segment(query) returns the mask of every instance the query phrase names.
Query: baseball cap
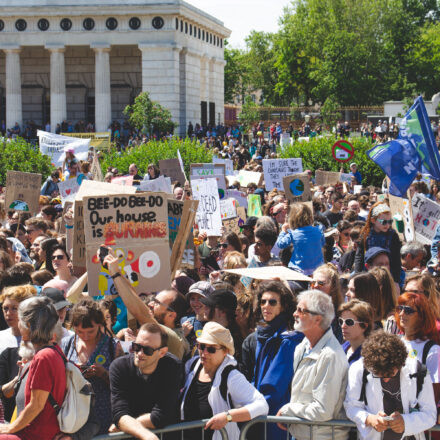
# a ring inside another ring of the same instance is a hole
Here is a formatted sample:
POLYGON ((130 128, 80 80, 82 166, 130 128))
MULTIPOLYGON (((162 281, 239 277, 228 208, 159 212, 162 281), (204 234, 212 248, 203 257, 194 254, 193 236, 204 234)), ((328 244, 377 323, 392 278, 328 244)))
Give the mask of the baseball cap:
POLYGON ((257 217, 253 216, 247 218, 245 224, 243 226, 244 228, 249 227, 255 227, 256 223, 258 219, 257 217))
POLYGON ((47 288, 46 288, 42 291, 42 295, 46 296, 52 300, 54 306, 57 311, 61 310, 63 308, 71 305, 71 303, 65 299, 63 291, 55 288, 49 287, 47 288))
POLYGON ((201 298, 200 301, 203 304, 209 307, 221 307, 233 311, 235 311, 237 307, 237 299, 235 295, 231 290, 225 289, 219 289, 214 291, 205 297, 201 298))
POLYGON ((370 247, 365 253, 364 261, 367 263, 371 262, 374 258, 380 254, 384 253, 390 256, 390 252, 386 249, 379 247, 370 247))
POLYGON ((187 297, 189 298, 192 293, 196 293, 203 297, 207 296, 214 291, 214 290, 210 283, 206 281, 200 281, 191 285, 188 291, 187 297))
POLYGON ((224 346, 227 349, 229 354, 233 356, 235 352, 233 339, 229 330, 220 324, 216 322, 210 321, 205 324, 202 331, 201 335, 197 338, 197 342, 201 343, 224 346))

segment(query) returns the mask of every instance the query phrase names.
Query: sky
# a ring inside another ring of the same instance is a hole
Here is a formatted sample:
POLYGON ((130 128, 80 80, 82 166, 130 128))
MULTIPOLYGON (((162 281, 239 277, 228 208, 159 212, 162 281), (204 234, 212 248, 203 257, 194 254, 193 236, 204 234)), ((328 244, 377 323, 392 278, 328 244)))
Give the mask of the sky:
POLYGON ((232 47, 237 48, 245 48, 244 39, 252 30, 270 32, 274 32, 278 30, 278 20, 282 13, 284 7, 290 4, 290 0, 184 0, 188 3, 212 15, 216 18, 224 22, 225 26, 233 32, 228 40, 232 47))

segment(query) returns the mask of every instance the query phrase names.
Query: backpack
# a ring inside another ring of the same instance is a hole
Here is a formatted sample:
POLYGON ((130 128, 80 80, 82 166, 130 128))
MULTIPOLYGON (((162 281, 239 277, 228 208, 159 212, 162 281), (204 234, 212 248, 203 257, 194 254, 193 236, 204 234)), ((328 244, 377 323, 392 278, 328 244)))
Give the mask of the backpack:
POLYGON ((64 433, 69 434, 74 433, 81 429, 88 420, 93 392, 91 385, 83 376, 80 369, 72 362, 67 360, 55 347, 49 346, 61 356, 66 368, 66 390, 63 402, 60 406, 53 397, 51 393, 49 393, 48 399, 55 411, 60 429, 64 433))
MULTIPOLYGON (((429 352, 432 347, 436 345, 434 341, 428 340, 424 346, 422 356, 422 362, 417 361, 417 368, 416 372, 409 375, 410 379, 416 378, 416 399, 422 389, 425 377, 427 373, 426 361, 429 352)), ((363 370, 361 391, 359 401, 363 401, 366 405, 368 404, 366 394, 367 375, 371 373, 365 368, 363 370)))

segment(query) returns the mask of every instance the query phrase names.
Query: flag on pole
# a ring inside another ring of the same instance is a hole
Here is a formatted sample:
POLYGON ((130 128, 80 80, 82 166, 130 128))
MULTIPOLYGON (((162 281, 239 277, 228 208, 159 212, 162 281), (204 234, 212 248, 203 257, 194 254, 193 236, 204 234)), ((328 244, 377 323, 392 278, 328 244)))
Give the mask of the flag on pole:
POLYGON ((400 123, 398 138, 374 147, 367 152, 368 157, 374 161, 385 173, 389 177, 391 182, 389 190, 392 195, 401 197, 405 196, 408 189, 418 172, 428 174, 432 178, 436 180, 440 180, 440 156, 431 127, 430 121, 422 98, 423 97, 419 96, 400 123))

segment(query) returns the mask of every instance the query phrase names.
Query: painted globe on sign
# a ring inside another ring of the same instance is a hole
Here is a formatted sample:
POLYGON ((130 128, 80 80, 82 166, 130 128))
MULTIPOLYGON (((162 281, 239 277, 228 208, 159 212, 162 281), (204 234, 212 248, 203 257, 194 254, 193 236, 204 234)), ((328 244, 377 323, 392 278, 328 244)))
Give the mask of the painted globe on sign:
POLYGON ((294 179, 290 184, 290 189, 293 195, 297 197, 302 195, 304 191, 304 184, 302 180, 298 179, 294 179))

